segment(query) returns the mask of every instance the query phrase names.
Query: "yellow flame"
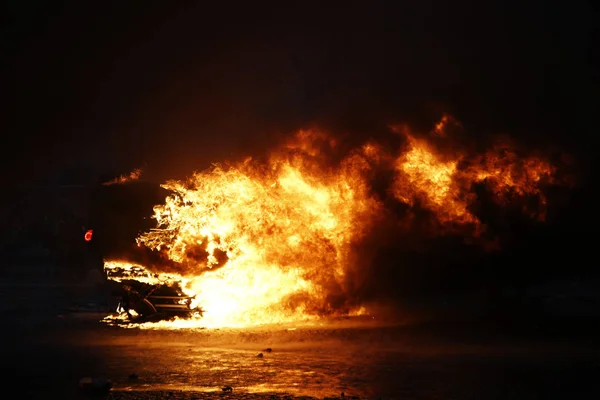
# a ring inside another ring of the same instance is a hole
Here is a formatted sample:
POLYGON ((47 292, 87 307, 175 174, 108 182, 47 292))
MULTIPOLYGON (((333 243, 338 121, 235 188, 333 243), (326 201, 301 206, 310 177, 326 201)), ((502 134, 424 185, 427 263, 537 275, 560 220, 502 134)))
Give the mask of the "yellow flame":
MULTIPOLYGON (((345 272, 349 264, 352 243, 365 234, 370 217, 378 212, 379 203, 369 195, 364 173, 369 167, 367 160, 359 153, 343 162, 338 168, 322 170, 316 161, 309 159, 317 156, 317 149, 303 142, 314 137, 302 131, 298 146, 289 145, 294 151, 291 156, 287 153, 274 156, 266 167, 250 160, 234 167, 225 168, 218 166, 202 173, 196 173, 186 182, 170 181, 163 186, 174 193, 161 205, 154 207, 158 228, 138 237, 138 244, 163 253, 182 267, 176 278, 182 283, 187 294, 193 294, 206 312, 201 320, 184 322, 186 326, 233 327, 311 319, 335 312, 329 303, 328 295, 333 291, 343 292, 345 272)), ((114 263, 107 263, 107 269, 115 269, 114 263)), ((358 311, 349 306, 344 312, 358 311)))
MULTIPOLYGON (((249 158, 236 165, 223 166, 217 165, 206 171, 194 174, 186 181, 169 181, 162 186, 173 193, 153 210, 157 228, 138 236, 137 244, 157 253, 170 261, 169 265, 135 265, 109 259, 104 266, 115 279, 133 278, 152 284, 172 280, 179 281, 186 295, 195 296, 193 305, 199 305, 205 312, 189 318, 135 326, 147 327, 240 327, 264 324, 311 320, 330 315, 360 315, 369 312, 362 305, 352 302, 347 281, 348 270, 355 260, 354 245, 368 235, 374 223, 384 212, 384 202, 373 191, 369 181, 374 170, 389 162, 396 176, 388 190, 396 199, 410 206, 417 205, 430 209, 442 224, 479 224, 478 219, 468 210, 472 200, 471 185, 477 182, 487 183, 500 200, 507 194, 540 194, 539 182, 552 176, 554 169, 546 162, 532 157, 521 159, 512 152, 496 148, 483 155, 443 156, 424 139, 417 139, 406 128, 402 131, 408 142, 407 150, 394 159, 387 150, 374 142, 368 142, 334 165, 326 156, 337 150, 338 142, 320 132, 302 131, 263 163, 249 158)), ((451 118, 445 116, 433 132, 440 138, 451 118)))

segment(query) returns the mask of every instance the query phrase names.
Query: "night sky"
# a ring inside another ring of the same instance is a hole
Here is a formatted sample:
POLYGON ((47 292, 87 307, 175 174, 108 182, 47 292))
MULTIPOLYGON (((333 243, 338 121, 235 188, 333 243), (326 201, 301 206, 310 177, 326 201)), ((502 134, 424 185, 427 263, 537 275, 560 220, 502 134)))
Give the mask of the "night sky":
POLYGON ((598 56, 593 8, 587 2, 509 1, 427 1, 416 2, 380 1, 246 3, 226 2, 211 3, 147 2, 137 7, 107 2, 74 2, 63 5, 9 1, 3 37, 7 41, 2 73, 8 97, 9 123, 2 136, 3 180, 8 183, 44 182, 69 165, 124 172, 136 167, 144 167, 147 179, 159 181, 172 177, 181 178, 214 162, 259 154, 289 132, 313 124, 366 139, 392 122, 405 121, 427 130, 445 111, 457 117, 476 142, 491 133, 506 132, 524 143, 558 147, 573 155, 580 165, 582 188, 573 191, 574 198, 552 232, 538 236, 527 259, 542 269, 553 270, 544 264, 555 258, 580 266, 579 261, 589 250, 597 220, 591 188, 598 138, 598 56), (537 253, 549 248, 562 251, 536 261, 537 253))
POLYGON ((159 179, 182 175, 215 161, 258 152, 280 135, 314 123, 365 136, 393 121, 407 120, 428 127, 444 110, 453 114, 475 135, 501 131, 536 141, 554 141, 565 148, 589 146, 597 96, 592 9, 582 1, 570 2, 568 6, 541 1, 519 2, 417 2, 342 2, 325 6, 310 2, 191 5, 145 2, 144 7, 74 2, 32 7, 10 0, 4 37, 8 44, 3 74, 9 89, 10 128, 5 131, 3 150, 9 153, 11 174, 19 176, 26 171, 84 160, 122 169, 145 165, 148 174, 159 179), (16 164, 12 161, 16 154, 22 155, 16 164))

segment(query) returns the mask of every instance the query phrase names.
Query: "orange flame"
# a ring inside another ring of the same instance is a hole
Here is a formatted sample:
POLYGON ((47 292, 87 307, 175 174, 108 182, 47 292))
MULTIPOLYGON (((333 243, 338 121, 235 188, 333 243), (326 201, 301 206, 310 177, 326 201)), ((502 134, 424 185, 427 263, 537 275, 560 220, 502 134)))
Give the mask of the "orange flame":
POLYGON ((467 204, 461 196, 460 188, 454 183, 457 171, 458 160, 442 161, 430 150, 427 143, 408 136, 409 150, 398 158, 395 165, 397 174, 392 190, 396 198, 410 205, 414 205, 416 200, 420 199, 426 207, 436 212, 441 222, 458 222, 465 223, 474 222, 475 218, 467 211, 467 204))
POLYGON ((102 185, 108 185, 121 184, 137 180, 139 180, 142 174, 142 170, 138 168, 139 169, 134 169, 133 171, 128 174, 124 174, 108 182, 106 182, 102 185))
MULTIPOLYGON (((470 208, 474 200, 473 185, 479 183, 488 186, 500 204, 521 196, 536 195, 541 209, 546 201, 542 191, 543 184, 552 182, 556 168, 544 160, 532 157, 520 158, 505 145, 499 145, 482 155, 456 153, 452 156, 440 154, 429 142, 406 131, 407 148, 396 157, 373 141, 352 152, 335 166, 326 156, 337 151, 337 142, 321 131, 300 131, 293 140, 281 147, 265 163, 249 158, 239 164, 223 166, 217 165, 206 171, 194 174, 186 181, 169 181, 162 186, 174 193, 154 209, 157 228, 141 235, 137 240, 139 245, 160 253, 172 262, 169 267, 162 265, 138 266, 115 260, 106 261, 106 270, 147 271, 146 279, 159 279, 150 271, 168 274, 170 278, 179 280, 187 295, 193 296, 205 311, 204 316, 143 325, 147 327, 206 327, 243 326, 313 319, 326 315, 366 313, 364 307, 352 300, 352 290, 346 278, 357 257, 353 247, 368 235, 385 212, 385 200, 372 189, 371 180, 377 169, 390 168, 396 176, 387 190, 394 198, 410 207, 420 206, 431 211, 441 225, 466 225, 484 228, 470 208)), ((445 116, 432 133, 445 140, 445 126, 453 120, 445 116)), ((542 211, 532 216, 543 218, 542 211)))
POLYGON ((511 196, 538 196, 538 210, 524 210, 540 220, 544 220, 546 199, 540 185, 553 183, 556 167, 541 159, 533 157, 520 158, 505 144, 497 144, 494 148, 482 155, 469 156, 461 155, 450 160, 441 160, 425 141, 416 139, 408 134, 409 149, 396 160, 397 176, 392 190, 395 198, 413 206, 417 200, 424 206, 435 212, 441 223, 463 223, 479 224, 479 219, 468 210, 475 197, 471 190, 473 184, 484 183, 493 191, 497 202, 507 203, 511 196))

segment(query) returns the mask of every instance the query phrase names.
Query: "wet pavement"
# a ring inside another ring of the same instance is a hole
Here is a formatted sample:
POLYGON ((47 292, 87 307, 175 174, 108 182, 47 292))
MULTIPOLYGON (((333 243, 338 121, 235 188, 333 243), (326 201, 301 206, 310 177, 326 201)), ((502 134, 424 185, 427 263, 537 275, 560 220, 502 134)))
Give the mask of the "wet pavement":
POLYGON ((240 399, 295 398, 341 398, 342 391, 345 397, 407 399, 498 399, 597 398, 600 394, 597 378, 600 368, 599 347, 590 339, 580 340, 516 338, 490 334, 429 328, 419 329, 395 326, 383 326, 375 321, 340 320, 309 326, 277 326, 236 330, 158 331, 116 328, 99 323, 102 313, 49 312, 66 302, 52 303, 58 297, 48 296, 46 301, 36 300, 37 308, 20 306, 3 312, 2 384, 5 390, 16 387, 20 398, 52 398, 73 399, 86 398, 78 387, 79 380, 86 376, 110 379, 114 385, 110 397, 116 399, 189 399, 220 398, 240 399), (222 392, 228 385, 232 392, 222 392))

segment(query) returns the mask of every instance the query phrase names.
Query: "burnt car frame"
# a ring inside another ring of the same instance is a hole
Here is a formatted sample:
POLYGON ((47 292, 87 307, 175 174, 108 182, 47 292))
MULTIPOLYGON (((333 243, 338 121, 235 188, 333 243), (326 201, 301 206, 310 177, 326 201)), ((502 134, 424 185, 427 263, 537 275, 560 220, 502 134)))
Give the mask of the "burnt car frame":
POLYGON ((127 314, 128 318, 131 322, 137 322, 156 321, 172 319, 174 317, 187 317, 194 313, 202 315, 203 310, 199 308, 194 308, 192 302, 194 297, 183 294, 180 288, 175 284, 158 284, 152 285, 134 280, 125 280, 120 283, 124 291, 116 311, 122 314, 127 314))

